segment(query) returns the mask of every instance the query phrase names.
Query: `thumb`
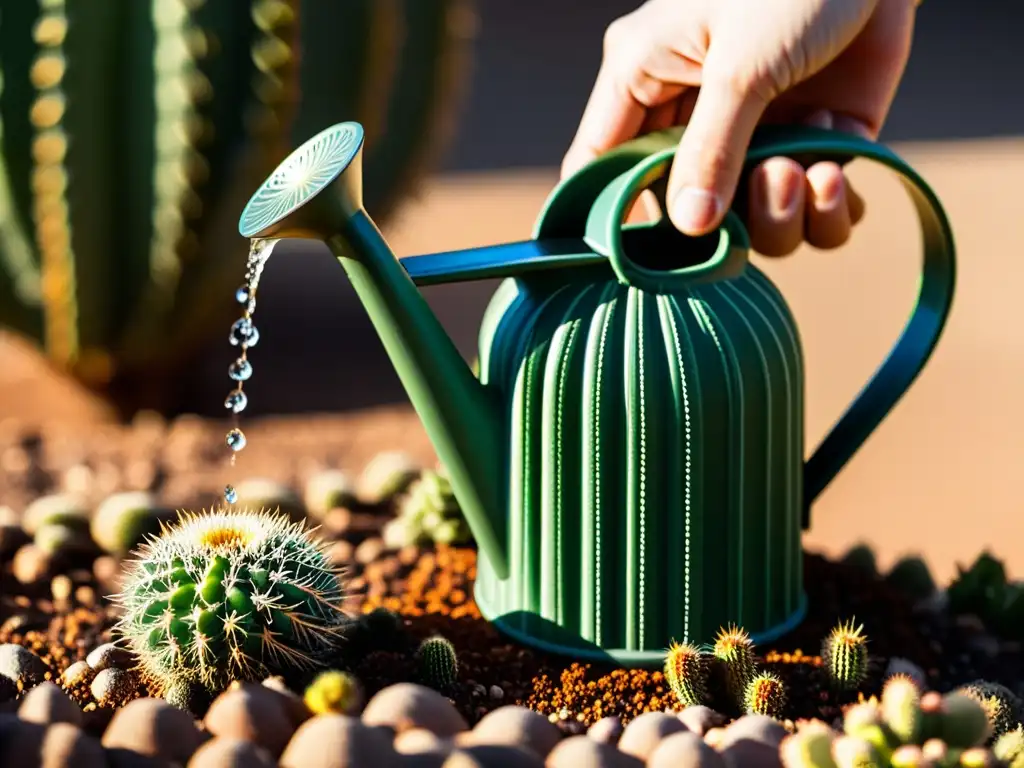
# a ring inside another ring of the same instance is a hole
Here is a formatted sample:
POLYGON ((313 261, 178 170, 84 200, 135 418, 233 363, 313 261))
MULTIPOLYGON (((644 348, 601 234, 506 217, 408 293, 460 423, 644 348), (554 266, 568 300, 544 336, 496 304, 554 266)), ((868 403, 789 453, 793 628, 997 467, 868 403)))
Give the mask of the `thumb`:
POLYGON ((735 78, 707 77, 707 65, 693 111, 676 153, 669 179, 667 199, 670 218, 678 230, 690 235, 704 235, 719 225, 735 194, 752 134, 768 103, 753 85, 745 88, 737 85, 735 78))

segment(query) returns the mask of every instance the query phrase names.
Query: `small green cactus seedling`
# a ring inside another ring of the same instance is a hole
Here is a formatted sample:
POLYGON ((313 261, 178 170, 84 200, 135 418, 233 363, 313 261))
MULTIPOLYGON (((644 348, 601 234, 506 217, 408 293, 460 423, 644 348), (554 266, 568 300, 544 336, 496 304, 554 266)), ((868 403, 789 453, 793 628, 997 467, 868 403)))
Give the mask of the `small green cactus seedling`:
POLYGON ((936 590, 936 586, 928 565, 918 556, 908 556, 902 558, 895 563, 885 577, 887 582, 912 600, 917 601, 923 600, 931 596, 936 590))
POLYGON ((903 675, 895 675, 886 681, 882 691, 881 702, 881 710, 885 724, 897 739, 904 744, 917 744, 922 730, 923 716, 920 704, 921 692, 911 678, 903 675))
POLYGON ((963 694, 953 692, 942 696, 941 738, 951 747, 965 749, 985 744, 991 735, 991 726, 984 708, 975 700, 963 694))
POLYGON ((357 491, 359 499, 370 505, 383 504, 405 491, 419 474, 419 467, 406 453, 399 451, 386 451, 378 454, 366 465, 357 482, 357 491))
POLYGON ((353 715, 357 713, 362 703, 362 689, 357 679, 345 671, 329 670, 319 674, 305 690, 304 701, 309 710, 316 715, 333 714, 353 715))
POLYGON ((754 645, 749 636, 744 630, 732 624, 726 629, 720 630, 713 647, 713 657, 725 667, 728 691, 736 704, 742 707, 748 684, 756 675, 756 665, 754 653, 754 645))
POLYGON ((998 738, 992 748, 995 757, 1012 768, 1024 768, 1024 725, 1018 724, 1015 729, 1006 732, 998 738))
POLYGON ((324 470, 313 475, 306 481, 305 492, 305 503, 310 512, 316 515, 321 516, 332 509, 340 507, 351 507, 356 501, 356 497, 351 479, 347 474, 339 470, 324 470))
POLYGON ((856 689, 866 676, 868 665, 867 638, 863 633, 863 625, 854 626, 855 619, 845 623, 841 623, 834 628, 823 643, 822 656, 831 682, 837 689, 848 691, 856 689))
POLYGON ((672 691, 683 707, 706 704, 707 696, 707 682, 708 672, 706 656, 696 647, 687 643, 673 643, 669 649, 664 663, 664 675, 672 691))
POLYGON ((448 478, 440 473, 429 469, 423 471, 419 479, 412 484, 400 503, 397 517, 387 523, 383 532, 385 544, 394 549, 413 544, 424 545, 431 543, 454 545, 468 543, 471 539, 471 533, 464 519, 448 478))
POLYGON ((977 702, 985 712, 991 727, 993 740, 1014 729, 1024 716, 1024 705, 1014 693, 1003 685, 982 680, 978 680, 959 688, 957 692, 977 702))
POLYGON ((22 517, 22 527, 28 535, 35 536, 36 532, 45 525, 62 525, 75 530, 87 531, 89 526, 89 514, 87 504, 75 494, 65 494, 61 493, 42 496, 34 500, 24 509, 22 517))
POLYGON ((145 492, 126 492, 113 494, 101 502, 95 510, 90 526, 90 532, 93 540, 107 553, 123 557, 149 537, 159 534, 162 522, 171 522, 173 518, 171 511, 160 507, 152 494, 145 492))
POLYGON ((127 639, 138 658, 143 676, 161 692, 175 685, 194 682, 217 694, 233 680, 250 680, 321 666, 335 654, 350 621, 340 608, 344 597, 338 569, 331 565, 320 542, 313 539, 301 523, 291 523, 286 516, 267 513, 217 511, 203 514, 183 513, 179 522, 143 545, 124 576, 122 591, 114 598, 124 610, 116 630, 127 639))
POLYGON ((747 684, 744 697, 744 708, 747 714, 757 714, 780 719, 787 701, 787 696, 784 684, 778 676, 768 672, 763 672, 754 676, 747 684))
POLYGON ((451 691, 457 680, 458 664, 456 652, 453 645, 446 638, 439 636, 434 636, 423 641, 417 651, 416 655, 418 667, 420 677, 425 684, 441 692, 451 691))

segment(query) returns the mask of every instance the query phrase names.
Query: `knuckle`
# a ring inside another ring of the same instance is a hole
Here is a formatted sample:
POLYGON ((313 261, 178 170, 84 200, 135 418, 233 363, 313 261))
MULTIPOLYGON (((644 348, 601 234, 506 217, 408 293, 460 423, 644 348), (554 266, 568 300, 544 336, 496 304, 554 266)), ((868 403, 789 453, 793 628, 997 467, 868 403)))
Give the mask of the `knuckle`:
POLYGON ((631 24, 631 19, 630 15, 625 15, 614 20, 607 26, 603 38, 603 49, 606 56, 614 53, 621 48, 623 43, 629 39, 629 28, 631 24))

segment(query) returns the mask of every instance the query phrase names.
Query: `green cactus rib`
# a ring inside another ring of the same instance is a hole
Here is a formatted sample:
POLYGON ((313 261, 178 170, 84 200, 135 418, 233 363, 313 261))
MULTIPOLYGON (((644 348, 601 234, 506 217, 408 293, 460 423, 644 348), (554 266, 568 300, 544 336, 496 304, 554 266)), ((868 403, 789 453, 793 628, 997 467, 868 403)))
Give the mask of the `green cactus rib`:
POLYGON ((442 636, 434 636, 423 641, 416 652, 420 676, 427 685, 439 691, 448 691, 456 684, 458 664, 456 652, 452 643, 442 636))
POLYGON ((117 376, 134 386, 109 389, 136 397, 189 362, 190 354, 237 311, 232 294, 240 279, 247 245, 236 236, 236 215, 254 188, 300 140, 331 122, 356 119, 373 129, 365 167, 366 203, 378 220, 386 217, 446 132, 439 123, 449 118, 465 76, 466 34, 452 20, 468 0, 353 0, 343 3, 260 0, 233 2, 196 0, 27 0, 4 5, 0 28, 0 323, 40 340, 53 361, 96 387, 117 376))
POLYGON ((129 564, 121 592, 114 598, 124 611, 116 629, 134 649, 144 678, 162 691, 178 685, 200 685, 213 692, 222 691, 232 680, 249 680, 323 666, 337 653, 351 620, 340 609, 344 597, 338 569, 329 563, 322 544, 312 539, 301 523, 293 523, 286 517, 263 512, 184 514, 178 523, 142 547, 138 559, 129 564))
POLYGON ((600 265, 586 282, 563 287, 557 274, 503 283, 488 309, 481 335, 482 380, 509 392, 509 550, 516 558, 509 580, 499 580, 485 561, 480 564, 475 595, 485 615, 513 633, 528 631, 531 613, 566 628, 565 641, 582 652, 596 644, 620 661, 655 662, 674 638, 699 645, 712 643, 719 628, 735 621, 747 628, 755 641, 798 619, 804 609, 798 518, 802 496, 799 474, 803 453, 803 373, 796 327, 776 288, 754 266, 732 281, 694 286, 671 295, 655 295, 617 284, 600 265), (713 481, 723 466, 729 474, 727 482, 713 481))

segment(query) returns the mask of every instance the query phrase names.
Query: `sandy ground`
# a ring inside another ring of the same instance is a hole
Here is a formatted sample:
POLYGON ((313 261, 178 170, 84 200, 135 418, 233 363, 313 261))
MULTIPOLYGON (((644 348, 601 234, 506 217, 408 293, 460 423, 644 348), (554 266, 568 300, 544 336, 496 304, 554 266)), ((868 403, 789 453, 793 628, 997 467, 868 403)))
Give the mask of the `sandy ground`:
MULTIPOLYGON (((918 382, 817 502, 808 544, 829 551, 842 550, 861 537, 879 546, 882 564, 904 551, 925 550, 939 573, 950 576, 954 562, 970 559, 984 546, 1007 558, 1015 575, 1024 576, 1024 539, 1020 535, 1023 508, 1017 475, 1024 455, 1024 335, 1017 330, 1024 265, 1019 253, 1024 200, 1016 181, 1024 177, 1024 139, 895 146, 938 192, 953 222, 959 249, 959 282, 955 306, 939 348, 918 382)), ((249 389, 255 415, 271 416, 264 428, 251 424, 250 445, 294 429, 345 430, 343 464, 379 446, 397 442, 426 456, 430 449, 348 284, 321 245, 304 244, 274 258, 266 272, 257 314, 262 336, 249 389), (341 407, 351 412, 319 420, 284 420, 271 413, 336 411, 341 407)), ((828 254, 805 249, 790 259, 758 262, 788 296, 801 328, 808 365, 807 444, 815 445, 874 370, 898 335, 912 304, 920 260, 911 207, 898 183, 883 170, 855 163, 849 173, 869 205, 869 214, 846 249, 828 254)), ((556 178, 553 169, 435 177, 384 231, 400 255, 500 242, 527 236, 537 210, 556 178)), ((0 417, 45 411, 57 421, 96 417, 101 409, 74 403, 77 394, 55 381, 41 383, 30 360, 7 349, 0 371, 0 417)), ((428 298, 467 356, 473 354, 476 326, 493 284, 469 284, 428 289, 428 298)), ((221 342, 189 377, 195 400, 219 406, 226 388, 227 345, 221 342)))

